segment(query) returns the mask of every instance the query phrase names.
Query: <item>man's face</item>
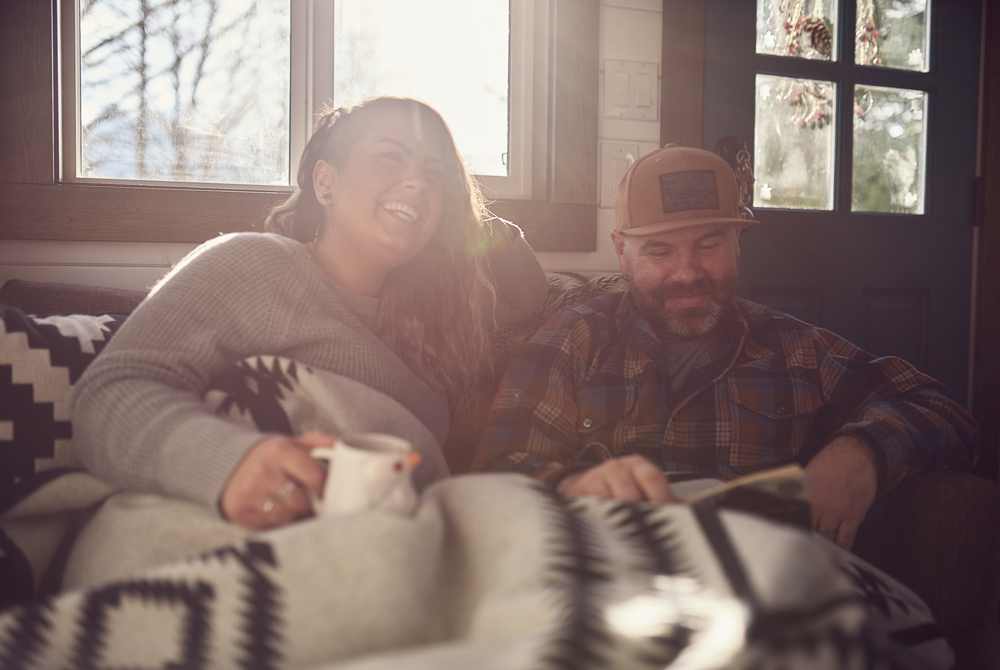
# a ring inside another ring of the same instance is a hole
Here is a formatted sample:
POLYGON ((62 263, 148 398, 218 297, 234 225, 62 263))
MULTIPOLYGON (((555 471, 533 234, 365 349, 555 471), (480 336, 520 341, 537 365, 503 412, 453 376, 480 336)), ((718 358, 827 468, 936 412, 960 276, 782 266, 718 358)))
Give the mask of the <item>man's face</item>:
POLYGON ((717 326, 735 294, 738 283, 739 229, 735 224, 698 227, 646 236, 626 237, 612 230, 612 236, 622 272, 629 282, 638 308, 661 336, 677 340, 689 340, 708 334, 717 326))

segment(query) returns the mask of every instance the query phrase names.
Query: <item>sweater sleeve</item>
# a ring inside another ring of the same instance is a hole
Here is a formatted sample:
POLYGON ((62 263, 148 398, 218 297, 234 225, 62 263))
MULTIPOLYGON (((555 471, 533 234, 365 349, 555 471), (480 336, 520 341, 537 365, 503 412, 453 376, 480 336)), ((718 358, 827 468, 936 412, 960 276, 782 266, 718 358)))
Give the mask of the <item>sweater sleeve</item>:
POLYGON ((255 353, 268 352, 268 342, 280 341, 295 320, 295 291, 290 275, 289 248, 257 233, 221 237, 201 246, 182 261, 139 306, 75 386, 71 398, 75 445, 85 466, 101 479, 130 490, 171 495, 214 507, 226 480, 248 449, 262 437, 258 432, 217 417, 202 403, 202 395, 211 378, 231 362, 255 353), (283 318, 266 318, 280 306, 283 318))
POLYGON ((488 263, 497 293, 496 321, 498 326, 517 323, 537 313, 545 303, 548 293, 548 283, 544 272, 531 248, 525 240, 519 228, 513 224, 505 223, 508 228, 510 240, 502 250, 489 256, 488 263))

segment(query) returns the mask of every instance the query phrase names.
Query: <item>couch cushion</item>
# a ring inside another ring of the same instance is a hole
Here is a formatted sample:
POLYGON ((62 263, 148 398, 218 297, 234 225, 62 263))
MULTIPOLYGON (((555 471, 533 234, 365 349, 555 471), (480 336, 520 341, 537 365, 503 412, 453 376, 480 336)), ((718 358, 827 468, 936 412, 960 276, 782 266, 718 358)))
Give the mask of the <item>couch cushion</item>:
POLYGON ((128 314, 145 298, 146 292, 114 288, 10 279, 0 289, 0 304, 14 307, 31 314, 77 314, 100 315, 109 313, 128 314))
POLYGON ((56 467, 80 467, 71 443, 71 429, 68 402, 71 387, 125 319, 121 314, 58 316, 44 317, 30 316, 14 308, 0 306, 0 498, 9 491, 15 482, 35 472, 56 467))

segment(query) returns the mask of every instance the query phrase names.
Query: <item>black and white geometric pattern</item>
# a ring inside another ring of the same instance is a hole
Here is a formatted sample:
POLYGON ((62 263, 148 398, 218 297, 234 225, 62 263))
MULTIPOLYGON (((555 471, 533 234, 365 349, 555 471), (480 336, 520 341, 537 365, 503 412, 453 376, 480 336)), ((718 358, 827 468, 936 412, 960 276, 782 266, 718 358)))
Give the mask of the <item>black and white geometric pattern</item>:
POLYGON ((269 575, 277 565, 270 544, 251 540, 240 546, 231 546, 212 551, 192 561, 205 569, 198 578, 162 575, 112 582, 80 594, 76 601, 46 599, 10 610, 14 622, 0 646, 0 667, 45 667, 47 646, 53 643, 52 630, 61 624, 61 608, 67 607, 76 614, 66 632, 72 637, 64 643, 71 649, 70 666, 80 668, 201 668, 214 666, 210 651, 227 648, 233 667, 267 670, 279 666, 282 657, 278 650, 280 614, 279 590, 269 575), (219 634, 220 617, 236 616, 228 622, 232 632, 219 634), (137 633, 146 635, 143 644, 134 644, 137 633), (220 644, 219 639, 230 637, 228 643, 220 644))
POLYGON ((948 665, 952 658, 952 653, 943 631, 935 622, 926 604, 910 590, 890 576, 846 552, 840 552, 833 557, 842 573, 847 577, 852 589, 866 604, 871 627, 896 654, 903 657, 902 665, 906 665, 906 658, 918 658, 925 662, 932 660, 934 664, 948 665))
POLYGON ((68 406, 70 391, 86 367, 100 352, 125 319, 124 315, 91 316, 87 315, 32 317, 13 308, 0 306, 0 495, 8 492, 15 482, 38 471, 59 467, 80 467, 71 443, 72 436, 68 406))
MULTIPOLYGON (((445 479, 425 489, 421 505, 412 516, 373 512, 309 520, 217 547, 214 537, 233 537, 222 521, 187 503, 130 494, 116 506, 113 499, 101 507, 154 522, 126 524, 135 543, 162 542, 161 524, 171 515, 172 543, 191 542, 187 559, 136 566, 54 596, 0 610, 0 666, 42 670, 54 667, 109 668, 328 668, 369 655, 365 668, 383 670, 405 667, 499 670, 514 668, 652 670, 676 663, 686 668, 731 668, 735 670, 875 670, 897 660, 907 669, 905 650, 917 653, 915 667, 949 669, 955 662, 943 641, 896 651, 884 643, 904 626, 912 632, 931 622, 914 595, 859 559, 834 557, 814 535, 736 512, 693 509, 686 505, 625 504, 588 497, 564 498, 521 476, 479 475, 445 479), (886 604, 895 616, 877 623, 864 601, 886 604), (202 527, 188 539, 176 528, 202 527), (910 616, 896 619, 903 602, 910 616)), ((129 562, 128 552, 103 558, 129 562)))
POLYGON ((312 373, 311 369, 291 360, 270 356, 260 356, 236 362, 211 381, 206 393, 206 400, 220 416, 235 417, 247 417, 259 431, 290 435, 295 433, 282 402, 297 393, 300 369, 306 373, 312 373))

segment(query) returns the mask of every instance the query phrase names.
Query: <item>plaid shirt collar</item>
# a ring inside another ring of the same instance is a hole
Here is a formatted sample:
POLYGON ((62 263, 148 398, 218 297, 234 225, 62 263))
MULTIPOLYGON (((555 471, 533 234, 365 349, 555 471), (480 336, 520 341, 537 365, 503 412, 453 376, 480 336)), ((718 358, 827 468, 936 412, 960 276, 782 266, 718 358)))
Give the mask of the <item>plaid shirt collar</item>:
MULTIPOLYGON (((696 364, 674 400, 678 406, 714 383, 738 363, 779 356, 776 352, 769 349, 754 339, 749 331, 749 326, 739 306, 740 299, 736 298, 730 303, 708 347, 696 364)), ((669 378, 669 370, 661 341, 657 337, 652 326, 639 310, 630 290, 622 299, 615 314, 615 324, 618 332, 623 339, 634 346, 653 362, 659 374, 665 379, 669 378)))

